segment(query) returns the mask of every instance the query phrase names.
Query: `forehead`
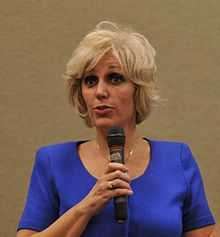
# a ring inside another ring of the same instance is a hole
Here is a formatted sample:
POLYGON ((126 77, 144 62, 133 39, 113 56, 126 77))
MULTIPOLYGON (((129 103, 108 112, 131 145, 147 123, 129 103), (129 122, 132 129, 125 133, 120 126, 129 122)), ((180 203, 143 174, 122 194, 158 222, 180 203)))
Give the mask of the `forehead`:
POLYGON ((109 52, 107 53, 99 60, 94 69, 96 69, 102 67, 106 67, 110 69, 121 69, 121 65, 119 61, 116 56, 113 55, 113 53, 109 52))

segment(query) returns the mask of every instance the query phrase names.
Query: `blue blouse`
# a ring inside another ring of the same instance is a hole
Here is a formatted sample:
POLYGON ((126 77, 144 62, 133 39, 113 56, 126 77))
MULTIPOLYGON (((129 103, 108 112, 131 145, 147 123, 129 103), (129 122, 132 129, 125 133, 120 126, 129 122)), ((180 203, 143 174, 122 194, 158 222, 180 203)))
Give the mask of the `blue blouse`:
MULTIPOLYGON (((199 169, 189 147, 185 144, 176 142, 149 140, 151 139, 145 139, 149 142, 151 149, 150 162, 144 173, 131 181, 131 186, 134 193, 128 200, 128 220, 122 224, 118 224, 114 218, 114 209, 113 200, 109 201, 103 210, 91 219, 81 237, 96 237, 100 236, 111 237, 182 237, 184 232, 210 225, 215 223, 206 198, 203 184, 199 169)), ((84 141, 72 142, 51 145, 40 148, 37 152, 31 178, 25 207, 17 229, 30 229, 38 231, 44 230, 65 212, 83 199, 89 192, 98 180, 87 171, 78 155, 77 146, 84 141)))

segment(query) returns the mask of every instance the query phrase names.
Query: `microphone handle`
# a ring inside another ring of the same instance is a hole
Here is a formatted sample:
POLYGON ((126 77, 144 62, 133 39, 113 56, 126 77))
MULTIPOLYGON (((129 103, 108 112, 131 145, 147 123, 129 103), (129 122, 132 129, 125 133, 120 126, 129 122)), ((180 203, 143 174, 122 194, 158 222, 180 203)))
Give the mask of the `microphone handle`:
MULTIPOLYGON (((127 213, 127 196, 125 195, 122 196, 114 197, 115 215, 115 218, 118 223, 124 223, 127 219, 128 214, 127 213)), ((111 162, 116 163, 120 163, 124 164, 124 151, 123 146, 111 146, 110 148, 110 152, 111 162)))

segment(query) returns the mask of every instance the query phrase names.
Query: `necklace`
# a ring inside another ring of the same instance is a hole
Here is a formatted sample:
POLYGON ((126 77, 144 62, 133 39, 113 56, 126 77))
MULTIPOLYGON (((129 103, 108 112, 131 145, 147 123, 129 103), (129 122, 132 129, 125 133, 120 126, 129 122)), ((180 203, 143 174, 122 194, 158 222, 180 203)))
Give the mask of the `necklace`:
MULTIPOLYGON (((134 148, 137 143, 138 143, 138 139, 136 139, 135 143, 134 141, 133 147, 128 150, 128 155, 125 154, 125 161, 131 160, 129 159, 133 156, 134 152, 134 148)), ((95 142, 95 146, 98 153, 102 153, 100 147, 100 146, 96 140, 95 142)), ((108 153, 106 156, 106 152, 103 152, 103 156, 108 158, 106 159, 111 162, 110 156, 108 153)))

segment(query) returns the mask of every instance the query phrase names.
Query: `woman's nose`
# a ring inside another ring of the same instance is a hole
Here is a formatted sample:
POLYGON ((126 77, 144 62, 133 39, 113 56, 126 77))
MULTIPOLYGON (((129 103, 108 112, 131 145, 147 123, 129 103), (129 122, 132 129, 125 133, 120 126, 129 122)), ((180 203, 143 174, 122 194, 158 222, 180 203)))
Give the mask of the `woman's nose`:
POLYGON ((109 94, 108 91, 108 86, 104 81, 100 80, 99 81, 96 88, 96 96, 98 99, 102 99, 107 98, 109 94))

